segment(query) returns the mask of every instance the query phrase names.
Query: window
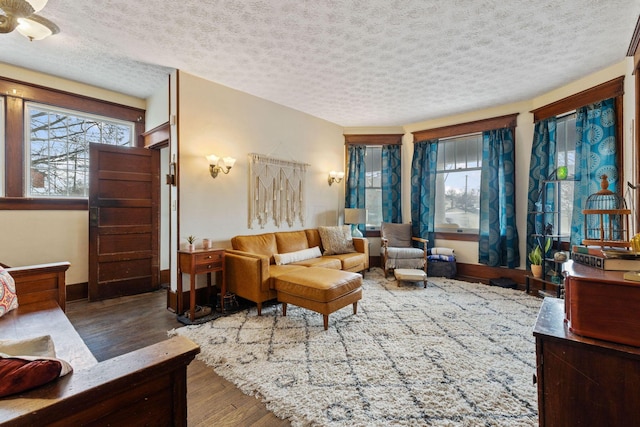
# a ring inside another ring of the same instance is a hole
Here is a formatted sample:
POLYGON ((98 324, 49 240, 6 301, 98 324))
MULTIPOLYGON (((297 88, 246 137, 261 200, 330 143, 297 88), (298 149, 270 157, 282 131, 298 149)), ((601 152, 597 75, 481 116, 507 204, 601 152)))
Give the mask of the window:
POLYGON ((438 150, 436 184, 436 199, 435 228, 437 232, 447 232, 478 233, 479 225, 479 212, 480 186, 482 162, 482 133, 475 133, 468 135, 443 139, 438 142, 438 150))
MULTIPOLYGON (((569 178, 575 176, 576 123, 576 111, 558 117, 556 123, 556 160, 557 166, 567 166, 569 178)), ((570 183, 567 185, 561 185, 559 206, 562 213, 560 220, 559 230, 561 230, 562 240, 569 241, 573 209, 574 191, 574 186, 570 183)))
POLYGON ((144 146, 145 114, 144 109, 89 97, 25 82, 0 77, 0 92, 4 104, 0 125, 0 144, 4 143, 4 149, 0 149, 3 155, 0 197, 0 210, 85 210, 89 207, 86 195, 86 151, 78 150, 81 141, 76 129, 84 127, 86 144, 93 142, 138 146, 144 146), (67 120, 64 126, 67 136, 62 135, 62 122, 58 123, 64 116, 67 120))
POLYGON ((349 169, 349 163, 353 161, 353 167, 359 170, 365 169, 363 176, 357 173, 353 176, 347 174, 347 187, 352 179, 351 185, 358 190, 351 194, 347 190, 345 207, 362 206, 362 199, 364 199, 364 206, 367 210, 366 236, 378 236, 381 223, 385 220, 391 222, 402 222, 400 205, 401 193, 401 150, 403 134, 344 134, 346 150, 347 169, 349 169), (349 152, 357 152, 357 155, 350 156, 349 152), (364 160, 360 159, 364 150, 364 160))
POLYGON ((28 197, 88 197, 89 171, 89 143, 97 143, 122 146, 132 146, 135 124, 67 110, 47 107, 33 103, 26 103, 26 131, 25 166, 26 175, 25 179, 28 197))
POLYGON ((365 179, 365 195, 367 214, 367 219, 366 230, 379 230, 382 222, 382 156, 382 146, 367 146, 365 156, 365 165, 366 170, 365 179))

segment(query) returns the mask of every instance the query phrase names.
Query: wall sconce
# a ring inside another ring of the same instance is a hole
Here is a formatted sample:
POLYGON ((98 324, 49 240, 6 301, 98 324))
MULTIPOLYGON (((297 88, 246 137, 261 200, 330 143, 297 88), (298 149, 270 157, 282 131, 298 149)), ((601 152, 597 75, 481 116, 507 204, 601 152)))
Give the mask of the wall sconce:
POLYGON ((342 172, 330 171, 328 178, 328 182, 330 186, 334 183, 334 182, 339 183, 343 180, 344 176, 344 172, 342 172))
POLYGON ((230 170, 234 165, 237 159, 231 157, 227 157, 221 158, 213 154, 206 156, 209 162, 209 170, 212 177, 216 178, 219 172, 223 172, 224 174, 228 174, 230 170))

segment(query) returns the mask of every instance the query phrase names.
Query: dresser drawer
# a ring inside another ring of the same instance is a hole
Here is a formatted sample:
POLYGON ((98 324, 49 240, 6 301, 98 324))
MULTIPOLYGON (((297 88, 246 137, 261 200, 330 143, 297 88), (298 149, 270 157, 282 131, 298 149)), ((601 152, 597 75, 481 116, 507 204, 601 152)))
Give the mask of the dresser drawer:
POLYGON ((198 266, 205 264, 210 264, 214 262, 221 262, 223 257, 224 251, 216 251, 214 252, 208 252, 200 254, 195 254, 195 264, 198 266))
POLYGON ((220 260, 218 261, 212 261, 206 264, 197 264, 195 267, 195 274, 204 273, 214 271, 221 271, 222 269, 222 261, 220 260))

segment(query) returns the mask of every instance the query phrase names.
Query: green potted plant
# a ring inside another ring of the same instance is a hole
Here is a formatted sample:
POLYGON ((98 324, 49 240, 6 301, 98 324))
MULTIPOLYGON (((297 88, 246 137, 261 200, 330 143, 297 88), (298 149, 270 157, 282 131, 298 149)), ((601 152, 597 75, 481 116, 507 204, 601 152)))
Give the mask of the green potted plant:
POLYGON ((542 277, 542 264, 544 261, 545 256, 551 245, 551 239, 546 239, 544 251, 539 244, 536 244, 534 248, 529 252, 528 256, 531 266, 531 271, 534 277, 538 278, 542 277))
POLYGON ((194 235, 190 235, 187 237, 188 245, 188 249, 189 251, 193 251, 195 248, 195 244, 196 238, 194 235))

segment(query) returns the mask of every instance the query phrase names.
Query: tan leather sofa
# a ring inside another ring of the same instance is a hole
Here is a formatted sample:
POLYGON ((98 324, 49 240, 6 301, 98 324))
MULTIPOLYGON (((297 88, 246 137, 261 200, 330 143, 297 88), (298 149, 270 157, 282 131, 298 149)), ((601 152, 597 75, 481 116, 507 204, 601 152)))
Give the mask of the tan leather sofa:
POLYGON ((327 255, 283 265, 276 265, 274 255, 294 252, 318 246, 321 253, 325 253, 318 229, 307 229, 305 230, 236 236, 231 239, 232 249, 226 251, 225 262, 226 290, 257 304, 258 315, 261 315, 262 302, 276 299, 275 278, 281 275, 310 267, 320 267, 355 272, 360 272, 369 268, 369 244, 366 238, 353 238, 353 244, 356 252, 331 255, 327 255))

